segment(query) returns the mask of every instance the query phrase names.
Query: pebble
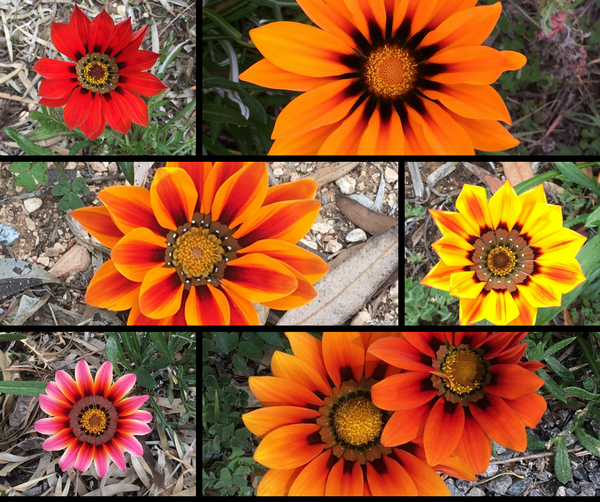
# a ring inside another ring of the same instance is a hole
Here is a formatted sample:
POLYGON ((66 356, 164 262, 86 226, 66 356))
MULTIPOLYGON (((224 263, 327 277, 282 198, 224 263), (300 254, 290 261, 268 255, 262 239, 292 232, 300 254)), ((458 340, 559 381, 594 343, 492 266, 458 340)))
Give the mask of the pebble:
POLYGON ((507 490, 507 495, 519 496, 523 494, 527 488, 528 484, 533 484, 532 478, 527 477, 523 479, 516 479, 512 484, 507 490))
POLYGON ((488 468, 485 473, 481 474, 482 477, 491 477, 495 475, 498 471, 498 465, 494 464, 490 464, 488 467, 488 468))
POLYGON ((485 496, 486 494, 482 489, 476 486, 475 485, 467 494, 467 496, 485 496))
POLYGON ((540 489, 536 489, 538 488, 534 489, 529 492, 529 496, 539 496, 544 497, 547 495, 540 489))
POLYGON ((336 239, 332 239, 334 240, 329 241, 326 246, 326 250, 330 253, 335 253, 339 251, 343 248, 342 244, 336 239))
POLYGON ((362 229, 358 228, 353 230, 346 235, 346 241, 349 242, 362 242, 366 241, 367 237, 365 232, 362 229))
POLYGON ((361 326, 366 325, 367 321, 371 320, 371 317, 369 313, 365 311, 360 311, 354 318, 351 323, 351 325, 357 326, 361 326))
POLYGON ((552 476, 550 472, 548 471, 545 471, 541 472, 535 472, 533 473, 536 478, 543 482, 546 482, 550 480, 552 476))
POLYGON ((90 256, 88 251, 81 245, 75 245, 60 258, 50 270, 53 275, 60 277, 67 275, 72 276, 78 271, 82 271, 86 270, 90 263, 90 256))
POLYGON ((399 296, 398 287, 399 289, 398 282, 397 280, 396 283, 390 288, 389 295, 390 299, 395 300, 397 300, 399 296))
POLYGON ((354 193, 356 185, 356 180, 355 180, 349 176, 344 176, 335 181, 339 187, 342 193, 346 195, 349 195, 354 193))
POLYGON ((446 479, 446 484, 451 494, 451 496, 465 496, 465 493, 463 492, 455 486, 454 479, 450 478, 446 479))
POLYGON ((48 248, 43 254, 42 256, 53 257, 54 257, 58 256, 66 251, 66 249, 65 245, 59 242, 56 242, 53 246, 52 248, 48 248))
POLYGON ((589 475, 589 479, 596 489, 600 489, 600 472, 596 471, 590 472, 589 475))
POLYGON ((34 197, 33 198, 27 199, 24 202, 25 209, 29 212, 27 213, 32 213, 38 209, 42 206, 43 202, 40 198, 34 197))
POLYGON ((311 230, 322 234, 326 234, 333 229, 333 225, 327 222, 319 222, 317 221, 312 225, 311 230))
POLYGON ((559 486, 556 492, 556 496, 567 496, 566 489, 564 486, 559 486))
POLYGON ((13 244, 19 239, 20 235, 18 231, 10 225, 0 224, 0 243, 10 247, 13 244))
POLYGON ((280 168, 278 168, 273 170, 273 173, 275 177, 280 177, 284 174, 282 169, 280 168))
POLYGON ((48 267, 50 261, 49 257, 45 256, 41 256, 36 259, 37 263, 43 265, 44 267, 48 267))
POLYGON ((28 229, 28 230, 33 231, 35 230, 36 226, 34 221, 28 217, 25 217, 25 223, 28 229))
POLYGON ((307 247, 313 250, 317 250, 318 249, 318 245, 316 242, 308 240, 303 238, 300 242, 306 246, 307 247))
POLYGON ((504 475, 489 482, 488 487, 491 491, 500 495, 504 495, 512 484, 512 479, 509 475, 504 475))
POLYGON ((393 169, 389 167, 388 166, 385 170, 384 176, 386 181, 391 184, 397 181, 398 179, 398 173, 393 169))
POLYGON ((359 194, 353 194, 348 197, 358 202, 364 206, 370 209, 374 206, 374 202, 366 196, 359 194))

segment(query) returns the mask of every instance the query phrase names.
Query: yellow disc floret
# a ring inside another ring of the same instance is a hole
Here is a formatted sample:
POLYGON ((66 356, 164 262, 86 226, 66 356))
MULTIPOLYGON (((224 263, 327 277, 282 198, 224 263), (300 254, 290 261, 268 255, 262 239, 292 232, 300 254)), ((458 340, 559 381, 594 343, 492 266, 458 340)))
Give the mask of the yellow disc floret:
POLYGON ((84 67, 84 77, 89 83, 97 85, 103 84, 107 82, 109 74, 108 66, 102 62, 98 61, 94 61, 84 67))
POLYGON ((333 423, 334 428, 340 440, 352 446, 360 446, 365 445, 376 439, 380 433, 383 425, 382 418, 382 411, 373 405, 370 399, 364 396, 359 396, 350 399, 341 404, 334 412, 333 423))
POLYGON ((188 278, 197 277, 206 277, 212 272, 215 265, 221 262, 224 251, 221 240, 213 234, 209 233, 208 229, 200 229, 193 226, 188 232, 184 233, 177 238, 175 248, 173 252, 173 261, 174 265, 180 265, 183 272, 188 278))
POLYGON ((405 94, 412 89, 416 76, 416 64, 410 55, 407 50, 395 46, 385 45, 370 54, 364 68, 364 77, 368 86, 372 93, 378 96, 386 98, 394 98, 405 94))
POLYGON ((487 262, 488 267, 493 274, 497 276, 504 276, 509 274, 514 270, 516 262, 516 257, 514 252, 505 246, 497 246, 488 253, 487 262))
POLYGON ((485 370, 483 361, 477 353, 469 349, 462 349, 452 351, 447 355, 440 370, 447 376, 446 384, 455 394, 467 394, 481 388, 484 377, 485 370))
POLYGON ((104 433, 107 427, 107 420, 106 413, 100 409, 96 408, 91 408, 84 412, 81 418, 80 423, 82 429, 87 432, 91 434, 97 434, 99 435, 104 433))

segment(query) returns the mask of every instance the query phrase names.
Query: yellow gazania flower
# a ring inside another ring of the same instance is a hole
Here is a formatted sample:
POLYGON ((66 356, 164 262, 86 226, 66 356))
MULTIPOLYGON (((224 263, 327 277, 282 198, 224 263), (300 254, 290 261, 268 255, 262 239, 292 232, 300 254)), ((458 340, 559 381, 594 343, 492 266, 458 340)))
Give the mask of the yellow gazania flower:
POLYGON ((481 45, 493 29, 501 13, 501 3, 475 7, 476 0, 297 0, 300 6, 317 27, 291 22, 274 22, 249 31, 252 40, 265 58, 240 75, 240 79, 266 87, 305 92, 285 107, 278 117, 272 135, 274 142, 269 154, 473 154, 474 150, 501 151, 520 144, 497 120, 512 123, 502 97, 490 86, 504 71, 520 69, 526 62, 525 56, 511 51, 500 51, 481 45))
POLYGON ((460 297, 460 324, 473 324, 485 319, 497 325, 513 324, 532 325, 536 322, 537 308, 561 306, 561 295, 569 292, 586 279, 575 257, 587 238, 562 226, 562 210, 560 206, 548 204, 542 184, 518 196, 508 180, 488 202, 484 187, 465 185, 456 203, 457 212, 430 210, 432 216, 444 236, 432 245, 442 260, 427 275, 420 283, 450 292, 451 296, 460 297))

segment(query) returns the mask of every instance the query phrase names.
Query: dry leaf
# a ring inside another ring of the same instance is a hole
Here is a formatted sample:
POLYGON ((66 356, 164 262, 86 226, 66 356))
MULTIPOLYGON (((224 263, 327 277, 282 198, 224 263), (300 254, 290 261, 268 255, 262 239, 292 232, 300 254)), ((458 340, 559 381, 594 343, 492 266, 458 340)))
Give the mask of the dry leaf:
POLYGON ((493 194, 497 192, 501 187, 504 183, 496 177, 491 175, 487 175, 484 177, 484 181, 489 188, 492 193, 493 194))
POLYGON ((58 278, 46 271, 27 262, 11 258, 0 259, 0 300, 12 295, 24 289, 49 282, 56 283, 61 282, 58 278))
POLYGON ((593 173, 591 167, 586 167, 580 170, 584 173, 593 181, 594 177, 593 178, 593 173))
POLYGON ((188 489, 172 495, 173 496, 186 496, 195 497, 196 495, 196 486, 193 486, 188 489))
POLYGON ((87 494, 87 496, 112 496, 121 493, 136 491, 138 491, 141 489, 139 486, 127 483, 121 482, 120 483, 103 487, 92 491, 87 494))
POLYGON ((370 239, 315 285, 318 295, 316 299, 304 307, 286 312, 280 320, 277 325, 339 325, 363 307, 365 303, 378 289, 398 265, 399 248, 398 239, 398 227, 397 225, 370 239))
POLYGON ((320 187, 347 174, 359 164, 358 162, 343 162, 339 163, 326 163, 323 167, 319 168, 313 173, 304 177, 306 178, 314 179, 320 187))
POLYGON ((373 235, 377 234, 384 231, 393 226, 398 224, 398 221, 394 218, 369 209, 353 199, 346 197, 337 197, 337 206, 356 226, 373 235))
POLYGON ((411 240, 414 248, 423 236, 424 234, 425 223, 423 223, 413 234, 411 237, 411 240))
POLYGON ((563 310, 563 314, 566 326, 575 326, 575 325, 572 320, 571 316, 567 308, 566 308, 563 310))
POLYGON ((506 177, 511 183, 513 187, 524 181, 528 180, 534 176, 530 163, 526 162, 501 162, 504 169, 504 173, 506 177))
POLYGON ((494 193, 502 186, 502 182, 497 178, 489 173, 488 171, 474 164, 467 162, 462 162, 462 165, 476 176, 485 184, 489 187, 492 193, 494 193))

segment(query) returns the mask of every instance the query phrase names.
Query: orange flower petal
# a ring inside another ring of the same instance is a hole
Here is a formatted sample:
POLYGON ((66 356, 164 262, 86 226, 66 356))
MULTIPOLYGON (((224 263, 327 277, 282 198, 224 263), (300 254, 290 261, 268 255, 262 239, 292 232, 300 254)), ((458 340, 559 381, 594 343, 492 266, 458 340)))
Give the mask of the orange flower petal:
POLYGON ((114 186, 101 190, 98 194, 98 198, 101 200, 108 210, 118 228, 125 234, 139 227, 145 227, 159 234, 165 234, 166 230, 160 226, 155 217, 152 208, 150 200, 150 193, 147 189, 136 186, 114 186))
POLYGON ((264 206, 257 211, 252 219, 244 223, 240 227, 233 235, 244 248, 259 240, 268 239, 277 239, 292 243, 298 242, 310 229, 317 217, 321 205, 319 201, 313 200, 279 202, 264 206))
POLYGON ((435 210, 429 210, 431 216, 443 235, 450 233, 454 233, 466 240, 479 235, 479 228, 473 227, 468 219, 464 217, 461 213, 449 211, 435 210))
POLYGON ((385 32, 386 22, 386 12, 383 0, 372 0, 367 2, 356 0, 346 0, 344 2, 353 16, 354 24, 369 42, 374 43, 377 41, 372 38, 373 33, 381 34, 385 32))
POLYGON ((492 376, 491 383, 485 386, 485 391, 506 399, 517 399, 526 394, 533 393, 543 386, 544 382, 542 378, 516 364, 497 364, 490 367, 488 371, 492 376))
POLYGON ((394 448, 393 451, 398 458, 401 466, 405 469, 409 476, 413 481, 417 489, 419 496, 449 496, 450 492, 447 486, 431 467, 417 457, 399 448, 394 448))
POLYGON ((297 280, 298 286, 293 292, 286 296, 275 300, 262 302, 263 305, 272 309, 279 310, 288 310, 304 306, 317 297, 317 293, 315 289, 305 277, 294 268, 288 265, 284 262, 281 262, 294 276, 297 280))
POLYGON ((198 198, 198 193, 194 182, 190 177, 185 170, 178 168, 165 168, 157 169, 150 191, 152 207, 157 220, 162 227, 175 231, 177 227, 191 220, 195 209, 198 198))
POLYGON ((330 377, 338 388, 344 381, 352 379, 356 381, 360 381, 363 373, 365 358, 365 350, 360 332, 352 332, 333 333, 329 332, 324 334, 322 347, 325 366, 330 377))
POLYGON ((140 282, 144 279, 146 273, 156 267, 164 265, 165 261, 165 250, 167 247, 165 237, 157 234, 145 227, 140 227, 131 231, 122 238, 113 249, 111 253, 111 257, 114 264, 118 271, 131 281, 140 282))
POLYGON ((200 192, 200 204, 201 212, 205 214, 210 214, 214 196, 222 184, 230 177, 244 166, 244 162, 216 162, 210 172, 204 175, 206 176, 203 188, 200 192))
POLYGON ((458 456, 464 463, 467 467, 475 473, 481 473, 486 471, 488 467, 492 447, 491 442, 468 410, 466 410, 463 436, 457 447, 456 452, 458 456))
POLYGON ((373 402, 376 406, 382 409, 391 411, 415 408, 422 406, 432 400, 437 394, 437 390, 432 387, 431 376, 430 372, 411 371, 390 376, 379 382, 374 385, 371 390, 371 394, 373 402))
POLYGON ((265 163, 249 163, 226 180, 221 186, 215 195, 211 212, 213 219, 233 229, 254 214, 263 203, 268 188, 268 171, 265 163))
POLYGON ((309 200, 314 199, 318 186, 315 180, 307 178, 292 182, 284 183, 269 188, 263 203, 263 205, 266 205, 278 202, 294 200, 300 200, 304 199, 309 200))
MULTIPOLYGON (((275 430, 286 425, 297 424, 316 419, 322 415, 318 411, 295 406, 271 406, 257 409, 242 415, 242 419, 246 427, 256 436, 263 437, 275 430)), ((275 354, 279 353, 276 350, 275 354)))
POLYGON ((340 459, 332 468, 327 479, 325 491, 325 496, 362 496, 364 489, 364 476, 360 464, 355 461, 340 459))
POLYGON ((116 226, 107 208, 105 207, 86 207, 73 210, 69 215, 77 221, 92 235, 103 244, 109 248, 113 248, 124 235, 122 231, 116 226))
POLYGON ((420 283, 431 287, 444 290, 449 291, 450 287, 451 275, 453 272, 462 271, 464 267, 463 265, 455 266, 448 266, 442 261, 440 261, 432 268, 420 283))
POLYGON ((309 25, 284 21, 275 22, 250 30, 250 37, 260 52, 269 60, 281 69, 302 75, 317 77, 327 77, 348 73, 352 69, 340 62, 343 55, 353 54, 352 48, 334 36, 315 27, 309 25))
POLYGON ((494 152, 506 150, 514 147, 520 144, 519 140, 513 137, 505 127, 495 120, 485 120, 471 119, 463 117, 450 111, 449 113, 457 124, 467 133, 472 143, 474 149, 484 151, 494 152))
POLYGON ((369 120, 359 145, 357 154, 369 154, 373 152, 380 154, 395 154, 400 155, 404 154, 404 136, 402 126, 399 115, 391 104, 384 108, 379 104, 369 120))
POLYGON ((327 378, 327 373, 324 362, 322 352, 322 342, 315 337, 305 332, 286 332, 285 334, 289 341, 294 355, 311 364, 315 367, 324 378, 327 378))
POLYGON ((190 292, 186 301, 186 321, 188 325, 229 325, 230 311, 229 303, 224 293, 208 283, 207 286, 191 287, 190 292))
POLYGON ((415 496, 419 494, 413 481, 404 468, 399 463, 384 455, 373 462, 367 461, 367 471, 366 475, 369 488, 373 496, 390 496, 394 495, 405 496, 415 496))
POLYGON ((115 266, 112 260, 107 260, 98 270, 89 283, 85 298, 86 303, 93 306, 119 311, 130 309, 138 300, 140 287, 140 283, 131 281, 120 273, 115 266))
POLYGON ((334 462, 331 448, 328 449, 316 457, 304 467, 298 476, 294 481, 289 492, 289 496, 324 496, 327 480, 330 470, 330 462, 334 462))
POLYGON ((365 100, 351 113, 342 120, 332 125, 335 128, 329 133, 318 150, 318 154, 323 155, 356 155, 358 152, 358 148, 362 137, 367 126, 369 117, 365 115, 365 109, 367 105, 367 100, 365 100))
POLYGON ((457 234, 450 233, 445 235, 439 240, 432 244, 432 246, 445 264, 451 266, 456 266, 463 267, 474 264, 468 257, 475 248, 464 239, 458 236, 457 234))
POLYGON ((531 428, 536 428, 547 408, 547 403, 543 396, 536 393, 530 393, 522 396, 516 399, 504 399, 504 401, 519 417, 523 423, 525 425, 531 428))
POLYGON ((463 271, 452 273, 451 278, 450 295, 453 296, 463 298, 475 298, 479 296, 486 284, 485 282, 480 282, 475 275, 475 271, 463 271))
POLYGON ((224 285, 221 289, 229 301, 230 311, 230 325, 259 325, 259 319, 256 310, 250 301, 243 298, 232 291, 227 289, 224 285))
POLYGON ((161 325, 167 325, 171 317, 166 317, 159 319, 153 319, 146 316, 142 314, 139 308, 139 300, 133 304, 130 312, 128 318, 127 325, 143 326, 146 325, 156 326, 161 325))
POLYGON ((488 205, 486 193, 483 187, 468 185, 465 184, 456 202, 456 207, 461 214, 468 220, 472 228, 478 228, 480 233, 486 229, 493 229, 493 223, 488 205))
POLYGON ((298 0, 298 3, 306 15, 318 26, 327 32, 342 40, 350 47, 355 47, 356 43, 352 37, 356 29, 354 23, 352 14, 343 1, 339 2, 329 3, 322 0, 298 0))
POLYGON ((257 496, 288 496, 292 484, 304 468, 300 467, 299 468, 287 470, 269 469, 262 478, 257 489, 257 496))
POLYGON ((298 357, 275 350, 271 360, 271 367, 274 376, 287 379, 298 383, 313 392, 318 391, 326 396, 330 396, 332 392, 331 387, 326 378, 308 362, 305 361, 298 357))
POLYGON ((295 424, 284 426, 275 430, 266 436, 257 447, 253 458, 258 462, 272 468, 275 466, 280 469, 292 469, 304 465, 312 460, 323 451, 325 445, 322 441, 319 434, 320 426, 316 424, 295 424))
POLYGON ((140 310, 142 314, 149 317, 158 319, 164 317, 175 315, 181 307, 183 291, 183 286, 174 268, 155 267, 146 274, 142 283, 140 294, 140 310))
POLYGON ((459 404, 452 403, 441 397, 437 401, 433 407, 427 419, 425 426, 423 438, 428 465, 437 465, 446 459, 457 447, 463 435, 464 430, 465 416, 463 407, 459 404))
POLYGON ((426 404, 415 408, 395 411, 386 424, 382 433, 381 440, 381 444, 388 447, 406 444, 422 434, 424 429, 425 419, 430 409, 429 405, 426 404))
MULTIPOLYGON (((369 346, 368 353, 389 364, 399 368, 430 373, 432 369, 431 364, 422 362, 422 352, 409 343, 406 339, 400 338, 387 338, 381 341, 376 341, 369 346)), ((419 336, 423 336, 423 348, 431 352, 431 348, 427 346, 426 335, 419 333, 419 336)))

